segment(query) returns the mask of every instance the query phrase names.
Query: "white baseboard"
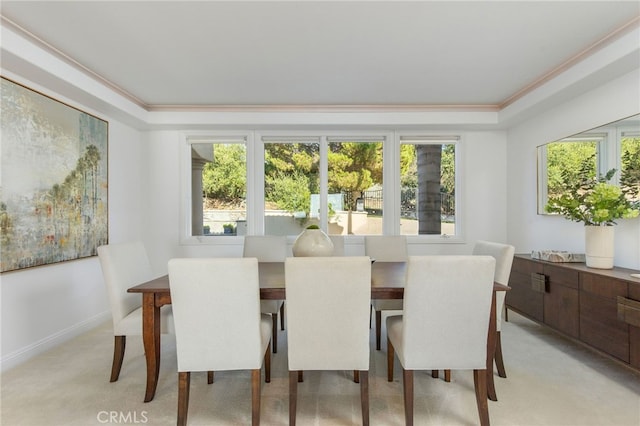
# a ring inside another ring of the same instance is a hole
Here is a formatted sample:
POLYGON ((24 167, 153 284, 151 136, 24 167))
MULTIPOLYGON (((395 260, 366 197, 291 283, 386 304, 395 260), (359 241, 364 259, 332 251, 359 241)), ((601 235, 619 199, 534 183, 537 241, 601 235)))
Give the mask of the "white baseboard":
POLYGON ((90 318, 42 339, 32 344, 4 356, 0 361, 0 371, 3 372, 19 365, 25 362, 35 356, 43 353, 63 343, 96 327, 111 319, 111 315, 110 311, 105 311, 90 318))

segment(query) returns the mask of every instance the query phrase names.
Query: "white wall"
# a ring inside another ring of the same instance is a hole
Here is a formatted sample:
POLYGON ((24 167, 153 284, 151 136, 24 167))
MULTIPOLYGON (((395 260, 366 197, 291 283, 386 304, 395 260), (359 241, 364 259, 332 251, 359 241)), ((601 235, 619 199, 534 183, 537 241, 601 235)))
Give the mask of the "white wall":
MULTIPOLYGON (((0 280, 2 353, 1 364, 2 371, 23 361, 111 318, 100 266, 97 257, 84 259, 1 274, 0 280)), ((142 238, 143 225, 147 215, 143 177, 146 173, 147 156, 139 132, 108 117, 27 81, 20 81, 31 87, 109 121, 109 238, 112 243, 133 238, 142 238)))
MULTIPOLYGON (((536 146, 640 113, 640 68, 625 75, 528 120, 508 130, 507 195, 507 234, 509 242, 515 245, 517 253, 525 253, 535 249, 554 249, 584 252, 584 232, 582 224, 569 221, 561 217, 537 214, 536 205, 537 177, 536 146)), ((616 230, 615 265, 636 269, 640 269, 640 218, 619 221, 616 230)))

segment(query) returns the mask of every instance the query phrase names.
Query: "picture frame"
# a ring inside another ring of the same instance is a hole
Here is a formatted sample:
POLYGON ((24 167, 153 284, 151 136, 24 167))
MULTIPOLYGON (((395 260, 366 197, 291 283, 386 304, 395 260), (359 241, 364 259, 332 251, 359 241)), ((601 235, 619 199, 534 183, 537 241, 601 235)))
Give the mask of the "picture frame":
POLYGON ((97 247, 108 242, 108 122, 9 79, 1 76, 0 169, 0 269, 2 273, 89 257, 97 255, 97 247))

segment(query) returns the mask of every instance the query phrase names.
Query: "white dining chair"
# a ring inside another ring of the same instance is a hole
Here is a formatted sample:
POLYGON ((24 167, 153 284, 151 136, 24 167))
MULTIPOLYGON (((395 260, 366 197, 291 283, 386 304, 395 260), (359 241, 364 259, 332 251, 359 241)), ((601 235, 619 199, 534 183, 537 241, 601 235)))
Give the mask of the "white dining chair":
POLYGON ((191 372, 206 371, 251 370, 252 425, 260 424, 260 378, 263 359, 265 367, 265 382, 270 382, 270 350, 271 320, 269 316, 260 312, 260 298, 258 261, 254 258, 190 258, 186 259, 171 259, 168 264, 171 296, 174 312, 178 374, 178 402, 177 425, 186 425, 188 410, 191 372))
POLYGON ((473 370, 476 398, 481 425, 489 425, 486 368, 487 343, 495 266, 495 259, 490 256, 470 256, 410 256, 407 265, 407 277, 404 292, 404 307, 402 315, 388 317, 386 321, 387 329, 387 343, 388 381, 393 381, 394 357, 396 352, 402 367, 406 426, 413 425, 413 370, 438 370, 442 369, 473 370))
MULTIPOLYGON (((114 343, 114 353, 110 381, 114 382, 118 380, 124 358, 127 336, 142 336, 142 299, 140 294, 127 293, 127 289, 155 278, 152 273, 151 266, 144 245, 138 241, 104 245, 97 248, 98 255, 107 291, 113 323, 114 343)), ((163 306, 161 310, 160 325, 162 333, 174 333, 172 306, 163 306)))
MULTIPOLYGON (((405 236, 365 236, 365 254, 377 262, 406 262, 408 258, 408 254, 407 241, 405 236)), ((399 299, 374 299, 372 302, 372 308, 375 312, 376 324, 376 349, 380 351, 381 347, 382 311, 401 311, 403 308, 403 300, 399 299)))
MULTIPOLYGON (((254 236, 244 236, 243 257, 250 257, 257 258, 259 262, 284 262, 287 255, 287 240, 285 236, 254 236)), ((280 314, 280 328, 284 331, 284 300, 260 300, 261 313, 270 314, 272 318, 272 347, 273 353, 277 353, 278 313, 280 314)))
POLYGON ((370 258, 363 256, 356 257, 317 257, 287 258, 285 266, 288 326, 289 399, 289 425, 295 425, 297 404, 297 383, 301 372, 307 370, 353 370, 360 384, 362 419, 364 425, 369 425, 369 396, 368 392, 369 348, 369 335, 368 316, 370 303, 371 281, 370 258))
MULTIPOLYGON (((508 285, 514 254, 515 248, 511 245, 479 240, 474 246, 472 253, 474 255, 488 255, 495 258, 496 264, 494 282, 505 285, 508 285)), ((502 317, 504 313, 505 291, 496 292, 496 346, 494 359, 499 377, 507 378, 503 358, 501 340, 501 331, 502 317)), ((444 370, 445 382, 450 382, 451 378, 451 374, 450 370, 444 370)), ((433 372, 433 377, 437 377, 439 372, 433 372)))
POLYGON ((345 254, 345 244, 344 237, 341 235, 328 235, 331 240, 333 244, 333 256, 344 256, 345 254))
MULTIPOLYGON (((508 286, 515 251, 515 247, 511 245, 486 241, 477 241, 472 252, 473 255, 490 255, 496 259, 496 264, 494 282, 508 286)), ((499 376, 505 378, 506 374, 503 358, 501 340, 501 328, 504 311, 506 291, 496 292, 496 328, 497 332, 496 343, 495 360, 496 366, 499 376)))

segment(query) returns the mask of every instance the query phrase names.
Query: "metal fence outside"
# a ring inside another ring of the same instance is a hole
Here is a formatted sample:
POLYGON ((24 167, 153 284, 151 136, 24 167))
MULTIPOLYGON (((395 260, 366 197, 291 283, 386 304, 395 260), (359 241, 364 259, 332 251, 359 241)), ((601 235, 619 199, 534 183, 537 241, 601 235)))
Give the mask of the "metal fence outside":
MULTIPOLYGON (((404 217, 416 218, 417 206, 418 199, 417 188, 413 187, 406 187, 401 189, 401 216, 404 217)), ((361 192, 365 211, 374 214, 382 214, 383 208, 383 193, 382 189, 374 189, 361 192)), ((441 213, 443 218, 455 217, 455 195, 450 193, 440 192, 441 204, 441 213)), ((343 195, 345 208, 355 207, 355 199, 359 197, 359 192, 346 191, 342 193, 343 195)))

